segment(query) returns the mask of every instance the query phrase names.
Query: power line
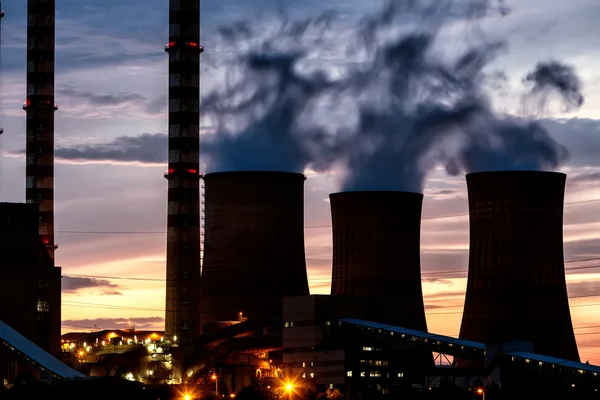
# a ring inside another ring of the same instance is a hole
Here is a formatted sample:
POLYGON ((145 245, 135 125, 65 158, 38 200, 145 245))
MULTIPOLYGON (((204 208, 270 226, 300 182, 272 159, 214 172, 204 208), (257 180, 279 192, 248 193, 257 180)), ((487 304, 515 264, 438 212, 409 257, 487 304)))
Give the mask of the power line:
MULTIPOLYGON (((74 274, 68 273, 62 275, 66 277, 76 277, 100 279, 126 280, 139 281, 144 281, 165 282, 167 279, 159 278, 143 278, 119 276, 92 275, 82 274, 74 274)), ((448 271, 430 272, 423 273, 420 275, 433 276, 454 273, 465 273, 469 270, 452 270, 448 271)), ((565 268, 565 271, 582 270, 600 268, 600 265, 594 265, 592 266, 585 266, 565 268)), ((591 258, 578 260, 569 260, 564 262, 565 264, 583 262, 595 261, 600 260, 600 257, 591 258)), ((331 282, 330 278, 318 278, 314 279, 309 279, 310 282, 321 283, 331 282)))
MULTIPOLYGON (((62 302, 63 306, 91 308, 98 308, 113 309, 135 311, 155 311, 159 312, 174 311, 164 309, 143 307, 127 306, 111 304, 94 303, 66 300, 62 302)), ((596 294, 591 294, 572 296, 567 297, 571 299, 594 297, 600 296, 600 292, 596 294)), ((454 311, 452 312, 437 312, 429 313, 429 315, 461 314, 462 314, 462 311, 454 311)), ((590 303, 586 304, 571 305, 570 308, 600 305, 600 303, 590 303)), ((462 307, 460 306, 441 306, 435 309, 444 308, 451 308, 462 307)))
MULTIPOLYGON (((68 230, 56 230, 55 233, 68 234, 166 234, 166 231, 90 231, 68 230)), ((437 216, 432 216, 420 218, 423 220, 430 220, 443 219, 467 216, 470 214, 468 213, 463 213, 459 214, 453 214, 437 216)), ((592 199, 580 201, 564 203, 564 205, 572 205, 596 202, 600 201, 600 197, 595 199, 592 199)), ((322 225, 311 225, 303 227, 306 229, 310 229, 327 228, 333 226, 330 224, 326 224, 322 225)))

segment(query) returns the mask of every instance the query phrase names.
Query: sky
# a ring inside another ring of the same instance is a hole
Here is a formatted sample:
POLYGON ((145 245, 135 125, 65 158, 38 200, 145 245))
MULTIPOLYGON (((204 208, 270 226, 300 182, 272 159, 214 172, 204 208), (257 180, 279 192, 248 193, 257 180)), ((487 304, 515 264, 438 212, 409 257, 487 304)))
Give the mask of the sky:
MULTIPOLYGON (((165 266, 167 181, 162 177, 166 169, 167 143, 167 57, 163 50, 168 38, 167 0, 86 0, 63 0, 57 3, 56 30, 56 102, 59 106, 56 116, 55 212, 57 249, 56 261, 63 271, 63 331, 124 327, 130 322, 140 329, 161 329, 163 323, 165 266), (112 149, 128 151, 106 153, 107 144, 112 149)), ((566 268, 572 316, 582 359, 600 365, 600 212, 600 73, 594 66, 600 62, 600 49, 597 44, 600 3, 594 0, 523 0, 506 4, 512 12, 503 18, 490 17, 482 26, 492 36, 506 38, 509 47, 494 66, 515 83, 540 60, 558 59, 575 67, 582 81, 585 103, 579 110, 566 113, 552 111, 538 117, 554 138, 569 149, 570 157, 560 170, 568 174, 564 227, 566 268)), ((429 331, 458 336, 465 290, 468 258, 468 211, 464 176, 449 177, 440 166, 426 176, 421 237, 423 285, 429 331)), ((1 122, 0 194, 2 201, 16 202, 25 201, 25 160, 21 153, 25 146, 25 117, 21 107, 25 97, 25 39, 26 13, 24 1, 3 1, 6 15, 2 21, 2 57, 0 65, 1 122)), ((317 173, 307 171, 305 202, 306 252, 311 293, 329 293, 331 266, 331 238, 330 221, 328 194, 340 189, 339 172, 334 170, 317 173)), ((276 0, 202 0, 201 5, 201 41, 207 52, 221 50, 214 34, 221 25, 258 14, 267 23, 275 18, 276 0)), ((376 7, 359 0, 330 0, 326 5, 351 21, 376 7)), ((290 13, 301 17, 324 12, 323 2, 308 0, 287 6, 290 13)), ((223 71, 201 67, 201 89, 203 94, 223 83, 223 71)), ((494 95, 495 105, 501 109, 515 109, 514 96, 508 92, 494 95)))

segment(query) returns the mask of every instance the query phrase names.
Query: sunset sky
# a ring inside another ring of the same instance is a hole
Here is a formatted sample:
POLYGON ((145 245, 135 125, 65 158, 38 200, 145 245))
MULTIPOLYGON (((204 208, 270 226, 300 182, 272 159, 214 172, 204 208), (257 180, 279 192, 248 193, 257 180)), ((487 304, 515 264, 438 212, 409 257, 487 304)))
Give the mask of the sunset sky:
MULTIPOLYGON (((139 328, 163 328, 167 183, 162 174, 166 171, 167 132, 167 56, 163 50, 168 38, 168 0, 63 0, 57 1, 56 44, 56 136, 55 199, 57 251, 56 262, 63 270, 63 331, 121 327, 130 321, 139 328), (128 148, 128 157, 121 157, 118 151, 99 158, 92 145, 105 143, 128 148), (73 160, 75 152, 79 158, 90 150, 89 161, 73 160), (130 157, 138 152, 140 163, 130 157)), ((600 167, 600 50, 598 46, 600 7, 598 0, 524 0, 507 3, 512 12, 504 18, 490 18, 483 26, 493 36, 506 38, 510 47, 493 67, 503 71, 512 83, 520 80, 538 61, 557 59, 575 67, 583 83, 584 106, 576 112, 545 114, 543 123, 557 140, 569 149, 571 156, 561 170, 569 174, 565 210, 565 254, 571 310, 582 360, 600 365, 600 167)), ((468 221, 465 177, 449 177, 441 167, 430 173, 426 182, 422 230, 422 272, 429 331, 458 336, 464 296, 468 255, 468 221)), ((26 9, 24 1, 8 1, 3 4, 6 15, 2 21, 1 100, 1 124, 5 132, 0 138, 3 154, 0 163, 0 200, 19 203, 25 199, 25 159, 19 152, 25 148, 25 115, 20 107, 25 98, 26 9)), ((306 254, 312 293, 329 293, 331 266, 331 236, 329 214, 328 194, 339 189, 339 172, 316 174, 307 170, 306 193, 306 254)), ((262 14, 265 22, 276 8, 276 0, 201 0, 201 40, 207 52, 219 50, 213 38, 218 26, 251 15, 262 14)), ((369 10, 364 0, 330 0, 327 5, 353 20, 369 10)), ((290 2, 292 14, 302 16, 321 12, 323 1, 290 2)), ((203 93, 223 81, 222 70, 200 68, 203 93)), ((510 95, 494 98, 499 109, 510 109, 510 95)))

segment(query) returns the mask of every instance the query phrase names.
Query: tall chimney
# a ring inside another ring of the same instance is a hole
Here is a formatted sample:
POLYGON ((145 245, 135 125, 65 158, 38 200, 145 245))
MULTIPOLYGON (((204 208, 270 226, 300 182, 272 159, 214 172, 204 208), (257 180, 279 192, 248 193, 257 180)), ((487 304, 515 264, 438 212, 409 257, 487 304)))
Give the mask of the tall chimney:
POLYGON ((212 173, 205 175, 205 209, 206 235, 205 239, 201 289, 201 306, 203 319, 206 323, 238 319, 240 313, 250 319, 280 320, 282 316, 282 301, 284 297, 308 295, 309 291, 305 259, 304 236, 304 174, 277 172, 249 172, 212 173))
POLYGON ((536 353, 575 361, 579 361, 579 357, 570 314, 565 277, 563 251, 563 209, 566 175, 552 172, 518 171, 473 173, 466 176, 468 190, 470 218, 470 245, 468 282, 460 338, 491 344, 500 344, 511 341, 527 341, 533 343, 536 353))
POLYGON ((379 322, 427 332, 421 283, 420 258, 420 226, 423 195, 418 193, 387 191, 356 191, 330 194, 333 236, 333 270, 331 295, 361 296, 378 300, 372 313, 373 319, 379 322))
POLYGON ((26 202, 39 205, 39 234, 52 259, 57 248, 54 236, 54 114, 58 107, 54 102, 55 58, 55 0, 49 0, 45 1, 27 0, 27 96, 23 109, 26 113, 26 202))
POLYGON ((167 271, 166 288, 165 336, 168 340, 184 342, 200 334, 201 326, 198 298, 200 270, 199 147, 199 57, 203 50, 199 43, 199 0, 169 0, 169 42, 165 49, 169 56, 169 128, 168 139, 169 157, 168 172, 164 174, 168 181, 167 271))

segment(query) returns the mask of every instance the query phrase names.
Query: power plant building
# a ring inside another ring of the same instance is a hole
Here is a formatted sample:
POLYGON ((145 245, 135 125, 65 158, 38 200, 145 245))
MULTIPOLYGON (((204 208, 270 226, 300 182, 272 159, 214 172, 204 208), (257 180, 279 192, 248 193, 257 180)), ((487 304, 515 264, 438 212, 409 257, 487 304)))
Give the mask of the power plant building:
POLYGON ((513 341, 524 341, 532 343, 536 353, 579 362, 579 357, 570 314, 565 277, 563 247, 563 206, 566 176, 561 173, 525 171, 471 173, 467 175, 470 223, 470 244, 468 282, 460 338, 490 344, 501 344, 513 341))
MULTIPOLYGON (((0 203, 0 247, 4 258, 0 266, 3 275, 0 281, 0 304, 4 305, 0 310, 0 319, 43 349, 55 356, 60 357, 61 296, 61 269, 55 266, 38 231, 39 214, 37 205, 22 203, 0 203)), ((6 359, 3 359, 1 372, 6 379, 13 371, 6 371, 6 359)))
POLYGON ((304 174, 282 172, 245 171, 212 173, 204 175, 205 189, 205 235, 201 287, 201 306, 203 322, 210 323, 239 319, 240 313, 249 319, 263 319, 269 321, 281 321, 283 297, 308 295, 309 291, 306 267, 304 241, 304 174))
POLYGON ((333 270, 331 295, 357 296, 374 299, 376 305, 370 313, 370 320, 423 331, 427 331, 421 282, 420 253, 420 226, 423 195, 418 193, 385 191, 356 191, 330 194, 333 236, 333 270))

